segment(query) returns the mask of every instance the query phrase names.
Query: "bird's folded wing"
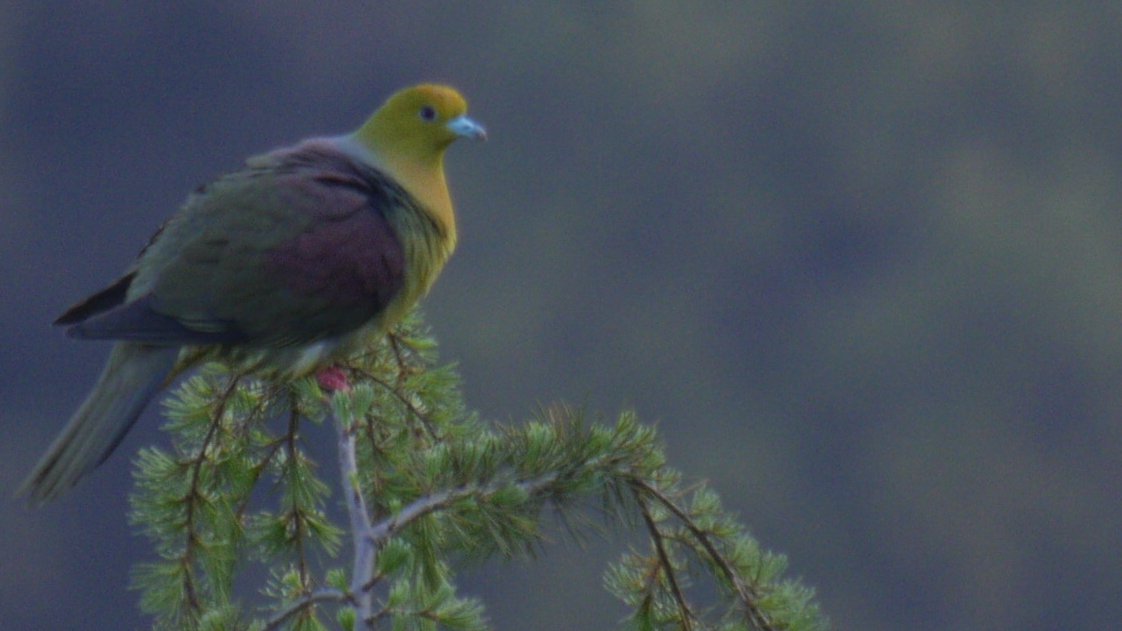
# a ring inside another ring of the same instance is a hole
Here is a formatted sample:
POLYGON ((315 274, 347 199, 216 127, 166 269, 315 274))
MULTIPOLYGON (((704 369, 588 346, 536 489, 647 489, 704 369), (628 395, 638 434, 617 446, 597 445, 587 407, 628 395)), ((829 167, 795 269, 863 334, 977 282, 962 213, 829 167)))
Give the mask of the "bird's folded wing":
POLYGON ((405 253, 388 217, 412 202, 405 193, 373 168, 312 144, 252 163, 251 167, 225 177, 194 193, 179 216, 164 226, 142 254, 134 273, 76 306, 58 320, 79 337, 135 340, 156 344, 246 343, 274 346, 305 343, 350 332, 377 316, 398 295, 405 282, 405 253))

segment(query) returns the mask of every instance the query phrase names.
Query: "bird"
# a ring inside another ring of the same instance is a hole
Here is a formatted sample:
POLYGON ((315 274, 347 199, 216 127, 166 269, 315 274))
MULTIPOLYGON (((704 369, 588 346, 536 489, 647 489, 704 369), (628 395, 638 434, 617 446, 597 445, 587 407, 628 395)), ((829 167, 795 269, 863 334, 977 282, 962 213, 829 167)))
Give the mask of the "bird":
POLYGON ((459 138, 486 140, 485 128, 467 115, 467 101, 454 87, 427 82, 394 92, 357 130, 344 135, 309 138, 294 145, 247 158, 243 166, 196 189, 152 237, 119 279, 66 310, 55 322, 76 339, 116 341, 96 384, 17 491, 34 507, 57 498, 109 457, 152 399, 185 371, 208 361, 221 361, 282 381, 331 371, 338 361, 361 348, 364 341, 389 331, 429 290, 457 244, 456 220, 443 166, 446 149, 459 138))

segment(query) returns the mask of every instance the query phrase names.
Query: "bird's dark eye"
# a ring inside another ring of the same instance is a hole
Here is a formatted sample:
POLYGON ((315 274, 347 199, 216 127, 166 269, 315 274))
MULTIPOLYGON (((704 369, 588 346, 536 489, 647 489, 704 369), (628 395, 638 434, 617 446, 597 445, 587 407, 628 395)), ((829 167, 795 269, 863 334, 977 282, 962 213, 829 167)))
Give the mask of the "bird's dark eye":
POLYGON ((436 112, 434 108, 430 106, 423 106, 420 111, 420 116, 423 120, 428 121, 433 121, 436 117, 436 112))

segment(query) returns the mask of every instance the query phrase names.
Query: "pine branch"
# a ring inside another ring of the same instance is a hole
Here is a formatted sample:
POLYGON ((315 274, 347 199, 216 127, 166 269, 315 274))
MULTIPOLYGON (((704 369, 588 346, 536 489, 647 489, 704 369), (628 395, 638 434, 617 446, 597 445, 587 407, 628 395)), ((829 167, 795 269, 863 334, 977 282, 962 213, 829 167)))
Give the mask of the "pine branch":
POLYGON ((349 516, 354 553, 351 587, 349 597, 355 604, 356 615, 359 621, 372 621, 374 616, 373 607, 373 578, 377 544, 371 541, 368 535, 371 529, 369 514, 360 485, 356 454, 355 425, 347 426, 339 415, 335 415, 337 429, 339 436, 338 447, 344 502, 349 516))
POLYGON ((587 498, 600 496, 608 523, 640 526, 649 541, 648 553, 631 552, 607 569, 605 585, 632 608, 635 626, 646 629, 771 631, 826 628, 807 588, 782 577, 784 558, 766 552, 721 508, 715 494, 701 484, 683 488, 680 474, 667 466, 656 432, 625 412, 614 424, 586 423, 581 412, 561 405, 545 409, 524 425, 489 426, 479 423, 461 402, 456 373, 434 363, 432 340, 414 317, 386 339, 376 341, 342 367, 351 376, 352 390, 325 396, 315 381, 256 382, 214 365, 183 383, 166 406, 176 446, 172 455, 153 448, 140 452, 132 518, 154 543, 159 560, 138 567, 133 581, 142 591, 142 604, 161 628, 323 629, 320 616, 330 611, 344 629, 411 628, 481 631, 487 628, 481 602, 456 596, 453 559, 531 553, 544 542, 543 525, 553 513, 576 535, 589 523, 587 498), (324 508, 332 489, 319 478, 297 432, 305 421, 310 432, 328 422, 336 429, 340 503, 348 513, 343 529, 331 522, 324 508), (233 594, 235 573, 253 566, 273 576, 258 596, 233 594), (342 566, 335 558, 343 534, 350 537, 353 556, 342 566), (254 618, 263 606, 271 615, 254 618))

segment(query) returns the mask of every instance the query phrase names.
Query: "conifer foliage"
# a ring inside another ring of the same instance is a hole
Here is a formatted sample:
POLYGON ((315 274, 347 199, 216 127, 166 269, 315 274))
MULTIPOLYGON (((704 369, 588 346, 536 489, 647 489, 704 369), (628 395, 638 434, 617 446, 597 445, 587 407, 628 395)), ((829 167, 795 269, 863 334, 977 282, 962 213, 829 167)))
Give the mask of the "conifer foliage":
POLYGON ((580 411, 563 406, 543 410, 523 426, 489 425, 465 409, 454 367, 435 363, 435 342, 415 313, 386 339, 376 340, 344 366, 351 389, 326 394, 314 379, 272 384, 212 363, 182 384, 164 403, 172 449, 145 448, 136 459, 132 520, 154 545, 156 560, 135 567, 133 586, 141 592, 141 605, 159 629, 313 629, 489 630, 482 601, 457 595, 455 571, 465 560, 526 554, 545 544, 544 531, 556 514, 575 532, 603 522, 640 531, 647 539, 605 570, 605 586, 632 610, 626 626, 637 629, 732 630, 825 629, 809 588, 783 577, 785 558, 766 551, 721 507, 718 495, 701 484, 683 485, 680 474, 667 465, 655 431, 625 412, 612 424, 587 422, 580 411), (337 437, 337 463, 314 463, 302 438, 310 432, 333 432, 337 437))

